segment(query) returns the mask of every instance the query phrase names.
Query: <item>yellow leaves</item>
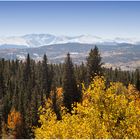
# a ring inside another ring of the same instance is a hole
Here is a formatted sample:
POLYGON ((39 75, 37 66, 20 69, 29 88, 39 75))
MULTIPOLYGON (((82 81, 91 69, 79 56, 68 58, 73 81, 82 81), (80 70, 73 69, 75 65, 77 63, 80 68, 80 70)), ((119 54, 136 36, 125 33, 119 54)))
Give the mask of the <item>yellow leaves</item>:
POLYGON ((123 84, 118 82, 116 83, 110 83, 110 87, 105 87, 105 81, 104 77, 97 77, 91 83, 87 89, 82 84, 83 90, 83 102, 77 104, 77 107, 74 107, 72 114, 67 114, 64 107, 61 107, 62 120, 58 121, 54 112, 49 108, 51 101, 48 102, 44 108, 40 108, 40 115, 41 127, 34 129, 36 139, 37 138, 64 138, 75 139, 88 138, 86 139, 93 138, 131 138, 140 138, 140 99, 138 93, 134 87, 130 84, 127 89, 123 84))
POLYGON ((105 82, 106 82, 103 76, 99 77, 100 76, 97 76, 93 79, 93 83, 90 85, 95 85, 92 87, 95 87, 101 89, 105 89, 105 82))
POLYGON ((139 97, 140 94, 139 93, 133 85, 129 84, 128 88, 128 92, 126 96, 130 99, 133 100, 139 99, 140 95, 139 97))

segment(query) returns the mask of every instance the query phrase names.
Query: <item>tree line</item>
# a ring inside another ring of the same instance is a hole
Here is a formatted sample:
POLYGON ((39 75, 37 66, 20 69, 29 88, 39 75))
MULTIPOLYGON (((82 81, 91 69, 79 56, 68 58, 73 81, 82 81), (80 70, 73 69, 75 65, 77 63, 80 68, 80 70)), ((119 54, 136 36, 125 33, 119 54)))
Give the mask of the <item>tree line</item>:
POLYGON ((87 58, 87 62, 77 65, 73 63, 69 52, 67 55, 64 63, 56 64, 48 64, 48 59, 45 53, 42 61, 36 62, 35 60, 31 59, 29 53, 27 56, 26 61, 12 60, 6 60, 2 58, 0 60, 0 138, 34 138, 34 133, 32 130, 32 126, 40 126, 39 119, 38 110, 40 106, 45 106, 46 102, 48 102, 50 98, 53 103, 52 107, 57 116, 57 120, 61 120, 60 107, 59 109, 56 96, 58 88, 62 89, 62 101, 63 105, 67 108, 67 112, 70 113, 72 112, 74 103, 77 102, 81 102, 83 97, 82 92, 82 87, 81 83, 85 83, 86 86, 88 86, 94 77, 98 75, 103 75, 106 79, 106 86, 109 86, 110 82, 114 82, 121 81, 126 87, 130 84, 134 84, 139 91, 140 89, 140 72, 137 68, 135 71, 123 71, 120 69, 104 68, 100 54, 96 45, 95 48, 90 50, 89 54, 87 58))

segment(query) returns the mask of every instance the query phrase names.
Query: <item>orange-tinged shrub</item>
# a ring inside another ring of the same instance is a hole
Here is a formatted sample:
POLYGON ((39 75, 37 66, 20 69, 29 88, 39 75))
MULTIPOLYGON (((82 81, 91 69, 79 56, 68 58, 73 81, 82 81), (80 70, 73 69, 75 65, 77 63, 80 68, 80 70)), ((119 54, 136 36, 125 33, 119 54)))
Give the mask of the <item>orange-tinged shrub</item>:
POLYGON ((8 128, 13 129, 15 129, 17 125, 20 125, 22 121, 22 118, 20 112, 18 112, 14 109, 16 108, 12 109, 9 115, 8 114, 8 119, 7 124, 8 122, 8 128))
POLYGON ((62 87, 58 87, 56 90, 57 92, 57 96, 60 97, 62 96, 63 92, 63 91, 62 87))

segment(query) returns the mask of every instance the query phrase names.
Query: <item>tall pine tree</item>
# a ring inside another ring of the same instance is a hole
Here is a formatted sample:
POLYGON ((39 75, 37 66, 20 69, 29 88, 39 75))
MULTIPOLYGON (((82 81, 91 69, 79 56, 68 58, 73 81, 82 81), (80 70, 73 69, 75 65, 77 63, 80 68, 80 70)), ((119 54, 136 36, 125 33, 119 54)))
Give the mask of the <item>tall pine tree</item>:
POLYGON ((47 59, 47 58, 46 54, 44 54, 42 64, 42 88, 43 92, 46 96, 46 98, 48 98, 50 93, 50 89, 49 91, 50 88, 49 85, 50 87, 49 82, 49 75, 48 71, 49 73, 48 66, 47 62, 48 64, 47 59))
POLYGON ((31 77, 31 68, 30 55, 28 53, 26 61, 25 66, 23 77, 23 81, 26 87, 31 77))
POLYGON ((96 45, 94 49, 91 49, 91 50, 88 57, 87 58, 87 70, 88 78, 88 82, 92 82, 90 81, 97 75, 101 75, 102 73, 102 68, 101 67, 103 63, 101 61, 101 57, 98 49, 96 45))
POLYGON ((69 113, 71 113, 72 109, 72 105, 75 101, 76 102, 80 101, 81 96, 79 91, 78 90, 75 77, 74 72, 73 64, 71 58, 70 59, 70 55, 68 52, 64 65, 64 70, 63 85, 63 92, 64 90, 63 97, 64 95, 63 101, 65 106, 68 110, 69 113))
POLYGON ((135 83, 137 90, 139 90, 140 92, 140 71, 137 69, 136 68, 135 75, 135 83))
POLYGON ((5 85, 3 73, 1 68, 0 70, 0 139, 2 136, 1 137, 2 129, 2 124, 3 110, 2 112, 3 108, 3 103, 2 103, 4 95, 5 95, 5 85))

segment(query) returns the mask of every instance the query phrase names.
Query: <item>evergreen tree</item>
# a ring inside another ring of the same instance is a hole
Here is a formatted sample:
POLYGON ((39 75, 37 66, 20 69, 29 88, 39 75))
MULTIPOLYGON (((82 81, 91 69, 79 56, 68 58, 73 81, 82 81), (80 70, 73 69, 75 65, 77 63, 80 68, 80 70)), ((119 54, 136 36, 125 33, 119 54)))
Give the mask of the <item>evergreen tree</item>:
POLYGON ((18 104, 19 98, 19 90, 17 85, 16 84, 15 89, 12 102, 12 106, 17 110, 18 108, 19 102, 18 104))
POLYGON ((86 68, 83 62, 82 63, 79 67, 80 69, 79 73, 80 75, 80 83, 85 82, 86 82, 86 78, 87 72, 86 68))
POLYGON ((101 67, 103 63, 101 63, 101 57, 98 49, 96 45, 94 49, 91 49, 91 50, 88 57, 87 58, 87 67, 88 81, 90 82, 95 76, 96 75, 101 75, 102 73, 102 68, 101 67))
POLYGON ((48 68, 49 68, 48 71, 48 76, 49 74, 48 79, 48 92, 50 97, 50 93, 52 88, 52 84, 56 84, 55 83, 53 80, 54 76, 54 72, 53 65, 51 63, 48 68))
POLYGON ((30 59, 30 55, 28 53, 25 65, 24 73, 23 77, 23 81, 25 85, 26 86, 27 86, 29 81, 31 77, 31 70, 30 59))
POLYGON ((140 91, 140 73, 138 69, 136 69, 135 74, 136 79, 135 84, 137 89, 140 91))
POLYGON ((2 134, 1 136, 2 132, 2 125, 3 111, 3 103, 2 103, 4 95, 5 95, 5 86, 4 77, 2 71, 2 69, 0 69, 0 138, 2 138, 2 134))
POLYGON ((51 91, 52 95, 52 108, 55 113, 57 117, 57 120, 61 120, 62 119, 61 116, 60 109, 60 105, 58 103, 57 90, 56 86, 55 85, 55 81, 54 84, 52 88, 52 93, 51 91))
POLYGON ((2 99, 4 97, 5 93, 5 85, 3 73, 1 69, 0 70, 0 99, 2 99))
POLYGON ((48 71, 50 70, 48 70, 47 57, 45 53, 43 57, 42 68, 42 87, 43 93, 45 93, 47 99, 49 97, 50 89, 50 88, 49 85, 50 87, 49 82, 49 75, 48 71))
POLYGON ((25 138, 31 138, 31 127, 30 129, 31 123, 31 106, 30 106, 32 94, 33 89, 32 76, 32 72, 31 61, 30 56, 28 53, 27 58, 25 64, 25 66, 23 68, 23 77, 22 84, 23 86, 21 87, 23 91, 22 94, 23 92, 23 106, 24 112, 23 110, 24 114, 23 121, 25 125, 25 138))
POLYGON ((63 97, 64 95, 63 101, 65 106, 68 110, 69 113, 71 113, 72 109, 72 104, 75 102, 79 102, 81 97, 80 92, 78 90, 75 77, 74 72, 73 64, 71 58, 70 59, 70 55, 68 52, 64 65, 64 70, 63 85, 63 91, 64 89, 63 97))

